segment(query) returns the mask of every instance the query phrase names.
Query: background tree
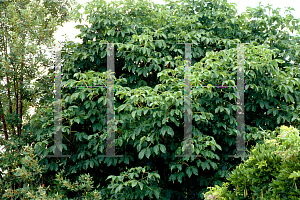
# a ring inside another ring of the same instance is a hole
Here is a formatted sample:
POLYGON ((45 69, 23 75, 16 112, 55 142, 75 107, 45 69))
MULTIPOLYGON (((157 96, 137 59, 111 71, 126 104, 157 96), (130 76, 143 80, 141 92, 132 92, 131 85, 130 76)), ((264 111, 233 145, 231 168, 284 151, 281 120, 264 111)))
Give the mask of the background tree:
MULTIPOLYGON (((116 154, 125 156, 120 158, 101 158, 96 156, 105 154, 106 142, 106 107, 107 101, 105 88, 63 88, 63 154, 72 154, 71 158, 43 158, 41 163, 46 166, 45 184, 51 187, 51 192, 60 192, 71 198, 79 197, 80 193, 67 188, 63 190, 53 181, 58 171, 64 171, 64 178, 72 182, 78 181, 80 175, 89 173, 93 179, 97 190, 104 199, 124 199, 149 198, 154 195, 157 199, 204 199, 202 192, 207 191, 207 187, 223 183, 231 170, 240 163, 240 159, 228 158, 228 155, 234 155, 236 150, 236 92, 231 88, 193 88, 192 93, 193 127, 193 152, 201 158, 178 158, 174 156, 183 153, 184 71, 184 45, 176 44, 180 42, 201 43, 192 46, 192 85, 235 85, 236 69, 236 43, 252 43, 245 45, 245 102, 246 132, 245 137, 247 149, 263 140, 264 134, 262 130, 272 130, 283 124, 290 124, 299 129, 299 70, 297 66, 290 63, 290 59, 299 64, 299 35, 291 36, 283 28, 299 31, 299 20, 290 15, 282 18, 277 11, 270 8, 273 16, 264 15, 265 7, 248 8, 247 12, 238 16, 234 5, 220 0, 213 1, 203 0, 198 2, 185 0, 180 2, 168 1, 166 5, 158 5, 145 1, 134 1, 116 2, 92 1, 85 8, 91 26, 77 26, 81 31, 82 44, 69 42, 63 49, 63 85, 106 85, 106 46, 98 43, 124 43, 115 45, 115 117, 117 125, 116 138, 116 154)), ((35 149, 37 154, 43 156, 53 152, 53 104, 51 100, 40 109, 32 121, 31 131, 35 133, 35 149)), ((78 21, 81 17, 78 6, 73 14, 78 21)))
POLYGON ((28 112, 30 106, 37 106, 39 103, 39 98, 45 91, 41 91, 40 88, 49 84, 37 81, 41 76, 44 71, 40 71, 43 69, 49 70, 51 64, 46 57, 44 48, 51 48, 54 40, 53 33, 57 30, 58 26, 69 20, 69 12, 72 1, 53 1, 47 0, 43 1, 37 0, 32 1, 26 0, 13 0, 11 1, 1 1, 0 4, 0 68, 0 114, 1 118, 0 129, 1 135, 4 135, 4 140, 1 140, 1 145, 5 145, 7 150, 11 157, 6 159, 12 163, 1 163, 1 170, 8 170, 8 175, 4 175, 4 180, 9 181, 11 189, 15 188, 15 184, 21 187, 21 183, 11 175, 11 170, 20 164, 17 160, 16 165, 13 165, 13 155, 17 155, 24 145, 28 144, 32 145, 32 133, 23 133, 23 124, 30 122, 30 116, 28 112), (16 136, 23 139, 21 143, 16 144, 17 148, 10 148, 9 140, 16 136))

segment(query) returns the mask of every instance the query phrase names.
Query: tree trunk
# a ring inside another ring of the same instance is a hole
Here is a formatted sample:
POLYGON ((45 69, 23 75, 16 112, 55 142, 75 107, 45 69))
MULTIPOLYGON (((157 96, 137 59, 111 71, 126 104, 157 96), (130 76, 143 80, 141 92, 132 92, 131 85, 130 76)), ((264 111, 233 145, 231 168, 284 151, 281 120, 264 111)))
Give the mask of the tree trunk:
MULTIPOLYGON (((19 92, 18 88, 19 84, 18 86, 18 81, 15 81, 14 84, 14 88, 16 100, 15 102, 16 104, 16 115, 20 114, 19 113, 19 92)), ((19 133, 19 125, 17 125, 17 133, 19 133)), ((15 77, 17 73, 16 72, 15 68, 14 67, 15 77)))
MULTIPOLYGON (((6 142, 7 140, 8 142, 8 135, 7 130, 5 117, 4 112, 2 105, 2 103, 0 100, 0 109, 1 117, 3 125, 3 130, 6 142)), ((8 167, 8 174, 10 178, 12 176, 10 167, 8 167)), ((13 190, 13 185, 11 181, 10 184, 11 190, 13 190)), ((4 143, 3 145, 5 145, 4 143)))
POLYGON ((22 123, 22 113, 23 115, 22 110, 23 104, 22 97, 23 97, 22 95, 23 91, 22 93, 23 89, 23 76, 22 71, 24 70, 22 70, 24 66, 24 61, 22 61, 21 66, 21 79, 19 87, 20 88, 19 95, 19 102, 16 103, 19 104, 18 109, 19 117, 20 121, 18 125, 18 129, 17 133, 19 137, 21 133, 22 123))
MULTIPOLYGON (((7 90, 8 94, 9 106, 9 112, 12 116, 13 113, 12 112, 12 105, 10 93, 10 82, 9 78, 8 73, 6 73, 7 79, 7 90)), ((13 123, 12 125, 11 123, 12 133, 15 134, 15 131, 13 123)))
POLYGON ((7 130, 5 117, 4 112, 4 110, 2 106, 2 102, 0 100, 0 109, 1 117, 3 125, 3 130, 5 138, 5 140, 8 140, 8 135, 7 130))

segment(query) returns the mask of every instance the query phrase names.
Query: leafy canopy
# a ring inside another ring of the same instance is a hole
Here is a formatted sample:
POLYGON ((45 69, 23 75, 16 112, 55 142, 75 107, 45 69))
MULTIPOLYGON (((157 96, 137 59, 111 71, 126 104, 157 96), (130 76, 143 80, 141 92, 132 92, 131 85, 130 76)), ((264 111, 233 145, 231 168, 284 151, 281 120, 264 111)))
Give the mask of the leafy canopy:
MULTIPOLYGON (((107 75, 106 43, 115 43, 115 97, 114 101, 116 128, 115 136, 116 154, 125 157, 97 157, 105 154, 107 134, 106 123, 107 89, 102 87, 70 88, 62 88, 63 118, 63 154, 70 154, 72 158, 42 158, 41 164, 45 164, 47 173, 47 184, 53 185, 51 178, 59 171, 64 170, 64 176, 72 182, 78 181, 81 174, 90 174, 100 195, 106 199, 123 199, 150 198, 154 196, 159 199, 205 198, 202 193, 207 191, 207 187, 222 183, 229 175, 229 171, 240 163, 239 159, 228 158, 228 155, 234 155, 236 150, 236 88, 195 87, 203 85, 236 85, 237 57, 236 43, 245 43, 245 138, 247 149, 263 140, 264 132, 259 129, 272 130, 283 124, 289 124, 299 128, 299 68, 289 61, 299 62, 299 35, 291 36, 283 28, 299 31, 299 20, 290 16, 280 17, 278 10, 271 9, 273 15, 269 16, 264 13, 265 7, 248 8, 246 13, 237 16, 235 5, 220 0, 184 1, 179 2, 167 1, 165 5, 159 5, 146 1, 127 1, 123 2, 92 1, 84 8, 91 25, 80 25, 82 43, 69 42, 62 50, 63 68, 63 85, 71 86, 86 85, 90 86, 106 85, 107 75), (179 158, 174 155, 183 155, 184 116, 184 45, 179 43, 192 43, 192 93, 193 129, 191 150, 200 157, 179 158)), ((40 156, 54 153, 53 136, 53 105, 50 101, 47 107, 41 108, 33 120, 36 144, 35 151, 40 156)), ((79 193, 69 189, 64 190, 66 197, 80 197, 79 193)), ((78 21, 81 17, 78 7, 73 13, 78 21)), ((60 191, 59 187, 54 187, 52 191, 60 191)))

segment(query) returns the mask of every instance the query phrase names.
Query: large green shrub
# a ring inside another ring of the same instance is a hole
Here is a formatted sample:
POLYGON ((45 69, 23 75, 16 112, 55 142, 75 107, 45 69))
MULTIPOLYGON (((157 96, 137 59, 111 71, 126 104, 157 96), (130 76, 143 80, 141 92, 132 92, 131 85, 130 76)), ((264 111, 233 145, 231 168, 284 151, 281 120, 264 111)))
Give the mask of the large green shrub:
MULTIPOLYGON (((224 1, 170 1, 165 5, 155 5, 146 1, 129 1, 108 3, 102 0, 89 3, 86 9, 91 26, 79 26, 83 43, 69 43, 63 48, 62 59, 63 84, 72 85, 105 85, 107 76, 106 45, 98 44, 107 42, 124 43, 115 45, 115 117, 117 125, 116 136, 116 154, 124 157, 105 158, 97 156, 106 154, 106 112, 107 107, 106 88, 62 88, 63 118, 63 154, 71 154, 71 158, 43 158, 40 163, 46 166, 45 185, 58 192, 64 193, 71 198, 79 198, 80 194, 69 187, 59 187, 53 180, 59 171, 64 171, 64 178, 73 182, 79 181, 81 175, 90 174, 98 191, 104 199, 135 199, 139 198, 176 199, 201 199, 207 187, 222 183, 228 175, 230 170, 240 163, 240 159, 229 158, 228 155, 234 155, 236 150, 236 91, 232 88, 196 87, 192 89, 193 133, 193 154, 202 156, 195 158, 179 158, 174 155, 183 154, 184 120, 184 46, 176 43, 181 42, 200 43, 192 46, 192 85, 235 85, 237 70, 236 58, 237 54, 236 43, 253 42, 245 45, 245 107, 246 129, 245 140, 248 148, 262 140, 263 134, 258 131, 258 127, 271 130, 283 124, 291 124, 298 128, 300 122, 299 111, 299 69, 288 61, 286 56, 298 63, 300 57, 295 53, 299 52, 298 36, 289 36, 282 28, 297 29, 290 22, 299 22, 291 17, 283 18, 275 10, 273 16, 265 16, 263 8, 251 9, 237 17, 235 6, 224 1)), ((28 128, 35 136, 35 152, 41 156, 53 153, 53 101, 39 109, 28 128)))
POLYGON ((257 144, 251 151, 252 156, 234 169, 227 180, 222 186, 209 187, 210 191, 205 194, 205 199, 252 199, 299 199, 300 197, 300 192, 298 188, 300 183, 299 176, 300 178, 300 155, 299 151, 300 147, 300 141, 299 130, 293 127, 282 126, 269 134, 268 139, 265 139, 264 144, 257 144))

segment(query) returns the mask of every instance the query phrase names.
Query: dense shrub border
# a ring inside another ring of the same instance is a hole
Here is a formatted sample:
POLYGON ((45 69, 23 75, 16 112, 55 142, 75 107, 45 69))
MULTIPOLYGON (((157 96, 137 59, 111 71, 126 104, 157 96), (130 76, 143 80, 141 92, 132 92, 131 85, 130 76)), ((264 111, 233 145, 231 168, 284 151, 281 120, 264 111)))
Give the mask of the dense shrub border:
POLYGON ((299 130, 291 126, 289 127, 283 125, 268 134, 269 138, 266 137, 263 144, 257 144, 251 151, 252 157, 249 158, 242 163, 233 170, 229 178, 226 179, 230 182, 223 183, 222 187, 217 185, 214 187, 208 187, 211 191, 204 193, 205 199, 266 199, 299 199, 300 193, 298 187, 300 182, 298 178, 300 175, 300 155, 299 151, 300 143, 299 130))

